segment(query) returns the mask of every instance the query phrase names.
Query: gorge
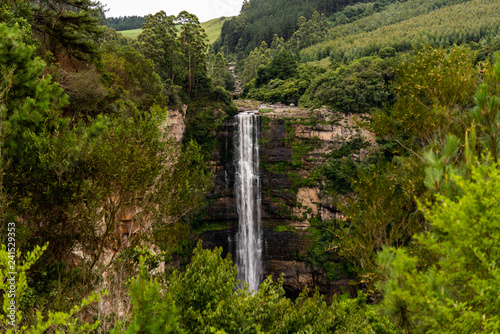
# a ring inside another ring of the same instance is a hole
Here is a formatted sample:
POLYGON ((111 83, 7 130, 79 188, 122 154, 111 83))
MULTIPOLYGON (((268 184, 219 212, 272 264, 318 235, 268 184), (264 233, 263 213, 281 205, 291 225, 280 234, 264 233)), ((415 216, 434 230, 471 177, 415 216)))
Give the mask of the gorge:
MULTIPOLYGON (((217 146, 211 158, 211 165, 215 174, 215 188, 208 196, 209 204, 203 218, 203 224, 215 227, 199 234, 205 248, 223 247, 223 255, 232 254, 240 272, 249 270, 239 262, 243 258, 239 245, 241 214, 240 202, 242 194, 236 189, 241 181, 239 160, 241 121, 244 116, 261 133, 258 142, 260 149, 247 147, 247 155, 254 155, 255 163, 246 165, 247 169, 258 168, 254 173, 260 175, 260 187, 261 197, 246 195, 253 203, 246 207, 260 209, 259 213, 245 213, 249 219, 261 218, 260 232, 263 238, 257 243, 262 260, 262 271, 258 280, 271 276, 277 281, 283 273, 284 287, 289 297, 296 296, 306 286, 319 288, 322 293, 354 293, 355 289, 348 284, 349 279, 338 269, 334 280, 330 280, 322 269, 308 260, 310 244, 310 219, 315 216, 325 219, 338 217, 339 213, 332 201, 324 192, 320 183, 315 181, 313 175, 327 156, 353 138, 359 136, 368 142, 372 141, 367 131, 357 128, 358 115, 335 115, 321 108, 313 111, 278 104, 264 105, 247 101, 237 101, 240 113, 223 121, 222 129, 217 134, 217 146)), ((257 132, 250 132, 247 128, 247 135, 257 141, 257 132)), ((367 153, 367 149, 361 149, 360 153, 362 159, 367 153)), ((258 182, 250 183, 247 179, 247 185, 258 187, 258 182)), ((254 229, 249 233, 259 233, 254 229)))

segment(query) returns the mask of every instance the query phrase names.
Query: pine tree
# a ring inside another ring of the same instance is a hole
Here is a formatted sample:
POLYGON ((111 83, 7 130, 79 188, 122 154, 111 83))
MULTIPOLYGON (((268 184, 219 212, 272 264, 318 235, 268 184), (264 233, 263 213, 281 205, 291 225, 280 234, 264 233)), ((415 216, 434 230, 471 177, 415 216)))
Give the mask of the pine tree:
POLYGON ((32 27, 36 36, 42 41, 42 46, 58 58, 66 54, 77 59, 83 60, 96 57, 99 51, 97 40, 103 35, 105 28, 101 26, 101 21, 103 17, 102 5, 98 2, 90 0, 56 0, 54 1, 44 0, 30 2, 33 17, 32 20, 32 27))

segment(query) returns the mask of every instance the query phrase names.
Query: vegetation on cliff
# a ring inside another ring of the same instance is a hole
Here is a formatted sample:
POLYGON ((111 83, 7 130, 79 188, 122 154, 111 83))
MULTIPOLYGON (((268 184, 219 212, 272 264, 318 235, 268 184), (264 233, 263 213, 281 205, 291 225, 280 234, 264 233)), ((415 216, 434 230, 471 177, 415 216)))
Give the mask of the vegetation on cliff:
MULTIPOLYGON (((175 17, 167 17, 162 13, 146 16, 147 25, 138 41, 129 40, 100 25, 103 15, 99 4, 91 1, 16 1, 2 3, 0 10, 0 61, 1 81, 0 92, 1 239, 3 245, 14 245, 2 254, 2 315, 9 315, 10 302, 15 302, 16 318, 11 325, 7 317, 2 318, 1 330, 46 331, 71 331, 72 322, 63 322, 71 317, 79 321, 94 313, 86 301, 83 308, 72 309, 101 284, 103 272, 114 271, 122 252, 143 241, 168 254, 183 240, 182 222, 201 207, 204 195, 212 181, 206 162, 207 153, 202 151, 205 138, 201 139, 192 123, 200 114, 207 115, 205 125, 210 127, 235 109, 232 100, 223 87, 215 85, 207 72, 206 39, 195 16, 184 12, 175 17), (183 103, 189 105, 183 116, 187 124, 187 141, 177 144, 170 133, 169 109, 180 109, 183 103), (15 271, 25 271, 25 278, 18 277, 16 298, 9 297, 5 279, 15 271), (37 256, 29 256, 24 267, 22 260, 35 246, 37 256), (127 223, 129 214, 134 216, 132 225, 127 223), (38 247, 47 247, 42 256, 38 247)), ((78 331, 87 332, 95 328, 82 325, 78 331)), ((116 288, 122 289, 127 278, 123 277, 116 288)))

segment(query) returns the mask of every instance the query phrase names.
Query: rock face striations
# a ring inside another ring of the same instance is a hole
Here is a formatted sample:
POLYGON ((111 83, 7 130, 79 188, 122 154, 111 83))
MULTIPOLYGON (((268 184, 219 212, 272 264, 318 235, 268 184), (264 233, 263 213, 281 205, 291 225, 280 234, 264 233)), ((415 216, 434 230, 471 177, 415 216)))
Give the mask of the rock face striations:
MULTIPOLYGON (((361 136, 368 141, 372 141, 368 133, 357 128, 355 116, 336 115, 325 109, 312 111, 291 107, 272 105, 259 107, 260 123, 260 158, 259 167, 261 191, 262 260, 264 277, 272 275, 275 280, 284 273, 284 288, 290 296, 297 295, 306 285, 311 288, 318 287, 322 293, 346 293, 347 279, 340 277, 335 281, 329 281, 322 269, 312 267, 307 260, 309 241, 308 235, 309 219, 313 216, 329 219, 340 215, 330 199, 320 190, 321 183, 315 176, 315 171, 325 160, 326 156, 354 136, 361 136)), ((234 185, 236 172, 234 145, 235 118, 229 118, 224 121, 223 129, 218 135, 218 145, 212 156, 212 164, 215 175, 215 188, 208 196, 210 203, 204 215, 204 224, 218 227, 200 234, 204 247, 209 248, 222 246, 225 254, 232 253, 233 259, 236 253, 238 226, 238 212, 234 185)), ((362 150, 359 154, 367 154, 362 150)))

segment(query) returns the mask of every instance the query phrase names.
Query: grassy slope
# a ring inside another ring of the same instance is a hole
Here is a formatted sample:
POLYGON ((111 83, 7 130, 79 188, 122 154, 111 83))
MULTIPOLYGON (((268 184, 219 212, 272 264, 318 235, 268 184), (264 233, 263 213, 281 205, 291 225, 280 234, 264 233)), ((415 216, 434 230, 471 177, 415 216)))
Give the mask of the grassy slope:
POLYGON ((222 18, 218 18, 210 20, 206 22, 202 22, 201 25, 207 34, 209 40, 209 44, 213 44, 215 41, 220 35, 223 23, 228 20, 232 18, 233 17, 220 17, 222 18))
POLYGON ((415 0, 389 6, 385 11, 369 16, 349 24, 338 26, 329 31, 329 39, 305 49, 300 52, 302 61, 311 61, 321 59, 329 56, 331 52, 338 57, 348 60, 377 52, 381 47, 391 46, 400 51, 410 49, 413 44, 449 45, 455 42, 460 43, 474 41, 479 42, 485 37, 494 36, 500 32, 500 23, 498 19, 500 15, 500 3, 496 0, 474 0, 442 7, 434 11, 429 3, 438 1, 415 0), (427 3, 429 8, 425 8, 427 3))
MULTIPOLYGON (((201 24, 202 28, 204 29, 208 37, 209 44, 212 44, 220 35, 222 26, 225 21, 230 19, 232 17, 222 17, 203 22, 201 24)), ((119 31, 119 32, 128 37, 135 38, 139 35, 142 29, 135 29, 131 30, 119 31)))
POLYGON ((131 30, 117 31, 127 37, 134 38, 135 38, 139 35, 142 30, 143 29, 133 29, 131 30))

